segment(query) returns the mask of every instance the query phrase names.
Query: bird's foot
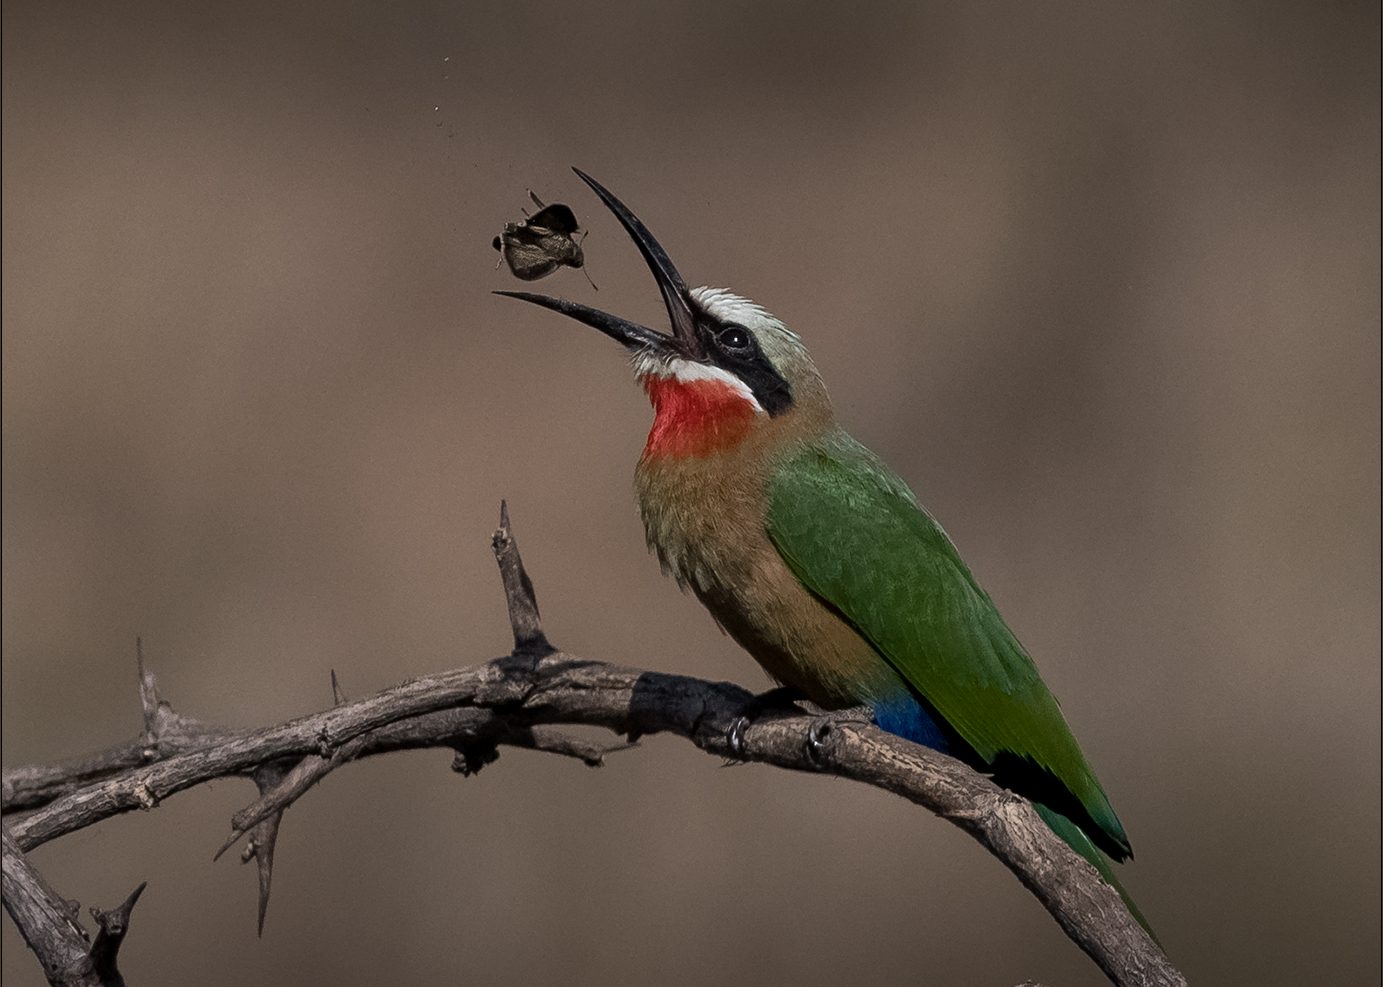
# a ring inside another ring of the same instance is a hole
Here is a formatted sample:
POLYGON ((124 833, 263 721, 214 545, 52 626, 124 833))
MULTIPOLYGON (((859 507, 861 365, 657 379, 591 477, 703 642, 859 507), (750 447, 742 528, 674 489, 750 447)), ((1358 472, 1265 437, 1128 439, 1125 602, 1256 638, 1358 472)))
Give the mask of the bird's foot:
POLYGON ((825 764, 832 749, 837 741, 837 727, 847 724, 858 724, 867 725, 873 722, 873 710, 866 706, 829 712, 816 717, 808 729, 804 746, 808 760, 818 767, 825 764))
POLYGON ((797 704, 805 699, 801 692, 789 686, 780 686, 755 696, 744 706, 727 731, 727 743, 733 757, 741 760, 746 757, 745 734, 752 722, 768 712, 776 711, 785 712, 799 712, 797 704))

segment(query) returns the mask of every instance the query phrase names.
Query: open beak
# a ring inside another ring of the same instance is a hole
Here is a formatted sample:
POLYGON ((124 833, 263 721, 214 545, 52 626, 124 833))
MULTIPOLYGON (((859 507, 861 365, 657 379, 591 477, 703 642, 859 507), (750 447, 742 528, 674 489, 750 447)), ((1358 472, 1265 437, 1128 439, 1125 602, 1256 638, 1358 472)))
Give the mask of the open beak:
POLYGON ((686 285, 665 251, 640 220, 616 197, 597 181, 579 169, 572 170, 592 189, 619 220, 636 244, 654 276, 668 312, 672 331, 669 335, 584 305, 559 298, 522 291, 498 291, 494 293, 533 303, 571 317, 597 329, 634 351, 648 349, 662 353, 694 353, 699 349, 694 312, 686 285))

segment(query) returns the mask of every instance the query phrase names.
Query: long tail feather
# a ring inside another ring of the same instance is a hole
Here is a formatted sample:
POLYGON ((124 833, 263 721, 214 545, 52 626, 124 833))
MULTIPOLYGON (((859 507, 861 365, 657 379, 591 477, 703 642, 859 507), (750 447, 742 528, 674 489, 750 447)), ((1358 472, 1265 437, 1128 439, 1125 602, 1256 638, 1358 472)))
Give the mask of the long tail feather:
POLYGON ((1039 803, 1032 804, 1042 818, 1057 835, 1097 870, 1105 881, 1119 893, 1132 915, 1154 940, 1160 943, 1149 923, 1115 875, 1111 862, 1079 827, 1065 816, 1039 803))

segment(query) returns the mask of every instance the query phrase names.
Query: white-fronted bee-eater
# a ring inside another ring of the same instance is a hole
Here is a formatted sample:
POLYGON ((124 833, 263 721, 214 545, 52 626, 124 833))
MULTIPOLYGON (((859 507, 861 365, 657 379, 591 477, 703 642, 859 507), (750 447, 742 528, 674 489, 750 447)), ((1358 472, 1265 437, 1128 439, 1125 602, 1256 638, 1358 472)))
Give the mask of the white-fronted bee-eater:
POLYGON ((823 381, 800 337, 762 307, 721 288, 689 289, 666 253, 640 220, 601 184, 577 171, 628 231, 654 275, 671 323, 666 334, 575 302, 523 292, 500 292, 572 317, 610 336, 630 352, 636 377, 651 400, 655 417, 635 473, 639 506, 649 542, 663 565, 773 678, 828 711, 867 705, 879 728, 958 757, 1031 801, 1049 826, 1123 894, 1110 864, 1132 856, 1124 828, 1032 660, 944 533, 904 481, 839 425, 823 381))

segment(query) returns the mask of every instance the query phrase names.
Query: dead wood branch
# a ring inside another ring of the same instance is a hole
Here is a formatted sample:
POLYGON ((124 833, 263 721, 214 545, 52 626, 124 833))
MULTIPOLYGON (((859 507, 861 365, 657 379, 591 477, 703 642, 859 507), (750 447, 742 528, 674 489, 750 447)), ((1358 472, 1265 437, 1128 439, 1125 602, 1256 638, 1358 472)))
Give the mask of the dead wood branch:
POLYGON ((88 944, 88 936, 79 921, 79 905, 60 897, 31 864, 6 830, 3 834, 3 895, 5 907, 27 943, 38 959, 50 984, 66 987, 124 987, 124 981, 117 967, 117 956, 129 924, 130 913, 146 885, 140 884, 119 907, 108 912, 94 907, 90 910, 99 930, 95 942, 88 944))
POLYGON ((741 758, 785 768, 850 778, 896 793, 961 826, 1019 877, 1070 936, 1119 985, 1183 985, 1186 981, 1128 912, 1118 894, 1043 824, 1029 803, 954 759, 892 736, 867 723, 792 711, 763 712, 730 740, 731 727, 753 706, 751 694, 738 686, 590 661, 554 648, 543 633, 533 588, 521 562, 505 510, 493 541, 514 632, 514 652, 491 661, 409 681, 361 700, 345 701, 333 682, 333 708, 255 731, 219 731, 178 716, 161 699, 141 663, 141 695, 146 727, 138 741, 74 763, 14 769, 4 774, 4 812, 18 853, 122 812, 151 809, 170 795, 216 778, 249 775, 260 785, 260 797, 232 819, 232 834, 221 852, 250 832, 247 856, 260 864, 260 919, 267 902, 274 836, 283 812, 327 773, 355 759, 393 750, 443 746, 456 750, 455 768, 469 773, 492 760, 499 745, 522 746, 572 756, 594 765, 610 750, 565 736, 557 726, 598 726, 631 738, 658 732, 677 733, 718 758, 741 758))

